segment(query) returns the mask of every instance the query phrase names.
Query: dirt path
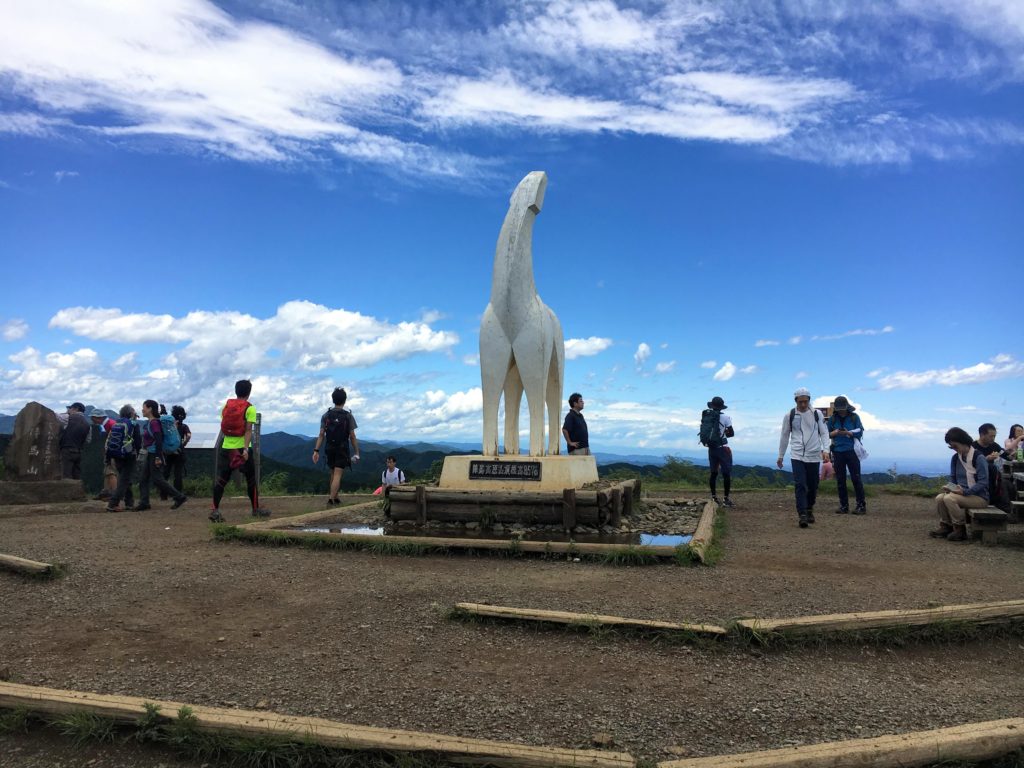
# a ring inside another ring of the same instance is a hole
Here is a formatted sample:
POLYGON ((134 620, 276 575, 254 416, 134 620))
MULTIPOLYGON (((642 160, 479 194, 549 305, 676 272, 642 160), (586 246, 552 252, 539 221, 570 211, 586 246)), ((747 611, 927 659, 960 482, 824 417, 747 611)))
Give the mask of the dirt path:
MULTIPOLYGON (((1024 549, 950 544, 924 536, 933 521, 930 501, 905 497, 877 497, 865 518, 820 511, 815 527, 799 530, 788 493, 735 494, 723 560, 716 568, 617 568, 586 563, 465 556, 414 558, 216 543, 210 538, 203 503, 193 502, 177 512, 12 515, 12 508, 0 509, 0 552, 71 565, 68 577, 45 583, 0 573, 0 676, 23 683, 321 716, 349 722, 570 747, 589 746, 591 733, 606 730, 619 748, 660 760, 675 746, 703 755, 937 727, 972 721, 1024 715, 1024 638, 890 648, 845 645, 783 650, 694 648, 517 626, 449 622, 443 612, 460 600, 683 621, 722 621, 741 615, 778 616, 1024 598, 1024 549)), ((17 746, 9 765, 29 766, 62 750, 59 738, 0 736, 0 751, 17 746)), ((317 508, 321 499, 290 499, 271 506, 295 514, 317 508)), ((176 764, 141 752, 129 761, 136 765, 176 764)), ((244 503, 234 500, 225 508, 229 522, 243 519, 244 503)), ((86 765, 64 755, 61 765, 86 765)))

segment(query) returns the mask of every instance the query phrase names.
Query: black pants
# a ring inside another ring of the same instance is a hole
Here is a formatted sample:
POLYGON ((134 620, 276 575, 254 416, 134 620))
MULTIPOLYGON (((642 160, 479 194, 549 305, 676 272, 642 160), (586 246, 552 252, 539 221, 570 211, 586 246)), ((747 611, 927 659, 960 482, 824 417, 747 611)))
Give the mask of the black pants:
POLYGON ((66 447, 60 449, 60 454, 62 474, 62 479, 73 479, 77 480, 81 479, 81 449, 66 447))
POLYGON ((112 459, 117 471, 118 482, 115 490, 108 502, 108 507, 117 507, 123 498, 126 507, 133 507, 132 477, 136 464, 137 456, 133 453, 125 457, 112 459))
POLYGON ((795 487, 795 495, 797 511, 800 516, 804 516, 814 507, 819 481, 820 462, 807 462, 791 459, 791 466, 795 487))
MULTIPOLYGON (((163 478, 169 480, 173 472, 173 487, 179 492, 183 492, 183 480, 185 465, 185 457, 183 451, 174 453, 165 453, 163 472, 163 478)), ((161 490, 161 499, 167 499, 167 493, 161 490)))
POLYGON ((156 466, 157 454, 146 452, 140 482, 140 506, 148 506, 150 502, 150 484, 162 492, 166 492, 169 496, 177 500, 184 495, 172 487, 163 477, 161 468, 156 466))
POLYGON ((860 460, 853 449, 848 451, 833 451, 833 461, 838 487, 839 502, 841 507, 848 507, 848 490, 846 484, 846 471, 849 470, 855 493, 857 506, 865 506, 865 495, 861 475, 860 460))
MULTIPOLYGON (((232 459, 240 454, 241 449, 221 449, 218 459, 218 475, 214 482, 213 495, 213 507, 218 510, 226 487, 234 470, 231 465, 232 459)), ((255 463, 253 454, 250 450, 247 460, 238 469, 246 477, 247 493, 254 511, 258 509, 258 490, 256 486, 256 480, 255 463)))

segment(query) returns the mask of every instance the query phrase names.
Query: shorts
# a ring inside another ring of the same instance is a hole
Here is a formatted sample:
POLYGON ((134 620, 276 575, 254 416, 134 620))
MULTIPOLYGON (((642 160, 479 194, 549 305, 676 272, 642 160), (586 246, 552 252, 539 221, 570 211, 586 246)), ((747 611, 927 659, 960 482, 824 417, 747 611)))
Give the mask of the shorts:
POLYGON ((327 464, 330 469, 342 469, 351 467, 351 461, 346 447, 333 447, 328 445, 326 448, 326 456, 327 464))
POLYGON ((118 471, 113 458, 105 458, 103 466, 103 477, 118 477, 118 471))
POLYGON ((714 473, 720 473, 724 475, 730 475, 733 464, 733 460, 731 450, 728 446, 720 446, 716 447, 708 447, 708 454, 710 471, 714 473))

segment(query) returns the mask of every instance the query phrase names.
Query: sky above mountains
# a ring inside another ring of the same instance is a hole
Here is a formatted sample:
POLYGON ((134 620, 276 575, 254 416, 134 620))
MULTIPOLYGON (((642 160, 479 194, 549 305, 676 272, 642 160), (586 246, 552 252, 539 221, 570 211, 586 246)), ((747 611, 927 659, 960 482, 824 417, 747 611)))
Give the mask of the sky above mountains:
POLYGON ((700 409, 715 394, 725 397, 737 427, 736 451, 773 452, 794 388, 806 385, 820 402, 844 393, 860 408, 876 456, 942 456, 944 430, 1024 422, 1024 295, 1024 6, 1014 0, 855 2, 642 2, 450 3, 155 0, 145 3, 71 1, 55 5, 0 2, 0 251, 6 280, 0 311, 0 412, 13 413, 31 399, 59 408, 75 399, 115 407, 147 398, 186 405, 195 419, 210 421, 236 378, 249 377, 268 428, 310 433, 336 384, 347 388, 363 434, 384 439, 471 440, 480 437, 478 326, 489 296, 494 243, 513 188, 529 170, 546 170, 550 185, 533 236, 538 292, 560 317, 567 341, 566 392, 584 392, 593 443, 618 449, 694 450, 700 409))

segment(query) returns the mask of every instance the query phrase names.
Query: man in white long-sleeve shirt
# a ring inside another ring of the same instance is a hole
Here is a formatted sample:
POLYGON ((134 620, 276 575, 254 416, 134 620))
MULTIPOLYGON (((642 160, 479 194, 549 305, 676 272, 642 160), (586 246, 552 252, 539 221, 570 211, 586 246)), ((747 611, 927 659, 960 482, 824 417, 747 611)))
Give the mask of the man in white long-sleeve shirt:
POLYGON ((802 529, 815 521, 813 511, 818 487, 820 463, 827 460, 828 454, 829 436, 826 420, 818 410, 810 408, 811 393, 805 387, 794 391, 795 407, 783 417, 777 465, 781 470, 787 446, 789 446, 799 524, 802 529))

